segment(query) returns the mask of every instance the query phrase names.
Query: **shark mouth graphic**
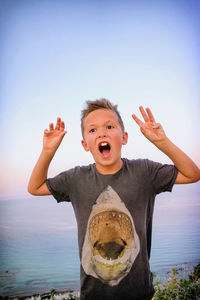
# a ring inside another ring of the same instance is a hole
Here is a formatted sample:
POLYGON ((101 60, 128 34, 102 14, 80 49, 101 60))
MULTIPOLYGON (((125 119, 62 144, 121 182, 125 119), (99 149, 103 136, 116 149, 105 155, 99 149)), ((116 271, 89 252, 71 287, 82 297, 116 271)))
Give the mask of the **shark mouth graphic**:
POLYGON ((92 209, 89 219, 82 252, 82 265, 85 273, 99 279, 105 283, 109 284, 111 286, 117 285, 129 272, 140 250, 140 244, 131 215, 118 195, 109 185, 100 195, 92 209))

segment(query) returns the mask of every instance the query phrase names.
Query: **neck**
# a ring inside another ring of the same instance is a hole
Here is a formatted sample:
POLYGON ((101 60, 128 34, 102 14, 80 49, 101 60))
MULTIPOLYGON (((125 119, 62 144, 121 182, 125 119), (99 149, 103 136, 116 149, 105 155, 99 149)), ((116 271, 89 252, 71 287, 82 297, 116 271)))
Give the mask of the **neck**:
POLYGON ((96 169, 98 172, 98 173, 106 175, 113 174, 117 173, 122 167, 123 166, 123 162, 121 158, 120 161, 118 163, 113 166, 112 165, 104 166, 96 164, 96 169))

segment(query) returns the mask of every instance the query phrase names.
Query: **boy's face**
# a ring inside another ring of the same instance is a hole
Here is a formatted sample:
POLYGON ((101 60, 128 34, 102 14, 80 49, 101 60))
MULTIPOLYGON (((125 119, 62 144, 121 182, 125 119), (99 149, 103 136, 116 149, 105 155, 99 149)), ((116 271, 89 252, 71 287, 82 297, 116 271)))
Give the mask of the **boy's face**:
POLYGON ((96 167, 99 172, 103 174, 111 174, 116 172, 120 169, 122 165, 121 154, 121 147, 127 143, 128 138, 128 134, 122 130, 116 113, 110 110, 106 109, 98 109, 88 114, 88 116, 84 119, 83 123, 84 131, 84 139, 82 140, 82 144, 85 150, 91 152, 96 163, 96 167))

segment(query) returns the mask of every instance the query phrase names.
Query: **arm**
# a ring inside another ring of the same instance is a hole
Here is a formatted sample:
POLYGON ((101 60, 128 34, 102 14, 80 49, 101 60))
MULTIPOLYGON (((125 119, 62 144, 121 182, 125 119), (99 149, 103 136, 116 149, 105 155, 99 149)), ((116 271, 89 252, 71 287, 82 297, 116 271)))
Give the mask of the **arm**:
POLYGON ((155 120, 151 111, 148 107, 146 110, 146 113, 142 106, 140 106, 140 111, 145 122, 142 122, 134 113, 132 116, 135 121, 140 127, 140 129, 144 136, 148 139, 158 148, 164 153, 171 159, 178 170, 178 174, 175 183, 178 184, 197 182, 200 178, 200 170, 196 165, 185 153, 169 140, 164 131, 161 124, 155 122, 155 120))
POLYGON ((66 133, 65 129, 64 131, 65 126, 64 122, 59 118, 57 118, 57 121, 55 129, 53 123, 50 123, 48 131, 47 128, 44 132, 43 142, 43 146, 42 151, 38 160, 34 168, 29 181, 28 188, 28 192, 33 195, 49 195, 51 194, 46 184, 47 174, 50 163, 56 152, 63 138, 66 133))

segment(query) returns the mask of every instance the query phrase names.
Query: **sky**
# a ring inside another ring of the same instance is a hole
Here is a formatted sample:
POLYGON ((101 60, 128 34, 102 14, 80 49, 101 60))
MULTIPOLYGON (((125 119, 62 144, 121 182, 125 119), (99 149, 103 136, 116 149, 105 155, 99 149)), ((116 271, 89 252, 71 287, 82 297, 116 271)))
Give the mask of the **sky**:
MULTIPOLYGON (((122 156, 130 158, 147 158, 165 163, 170 163, 169 159, 149 142, 145 139, 132 119, 131 113, 139 114, 139 105, 148 106, 153 110, 156 121, 162 124, 168 137, 182 149, 200 166, 199 114, 200 110, 200 2, 196 0, 136 1, 120 0, 112 1, 40 0, 30 1, 0 0, 0 128, 1 148, 0 163, 1 167, 0 184, 0 200, 31 197, 26 190, 30 175, 42 148, 43 130, 59 116, 65 121, 67 133, 50 166, 49 176, 53 176, 77 165, 85 165, 93 162, 92 156, 84 151, 81 145, 80 114, 86 100, 94 100, 104 97, 117 104, 129 136, 128 144, 123 147, 122 156)), ((182 193, 195 193, 200 190, 199 182, 179 188, 182 193)))

